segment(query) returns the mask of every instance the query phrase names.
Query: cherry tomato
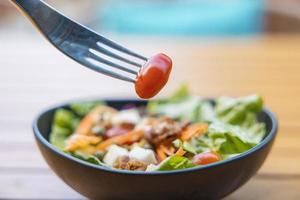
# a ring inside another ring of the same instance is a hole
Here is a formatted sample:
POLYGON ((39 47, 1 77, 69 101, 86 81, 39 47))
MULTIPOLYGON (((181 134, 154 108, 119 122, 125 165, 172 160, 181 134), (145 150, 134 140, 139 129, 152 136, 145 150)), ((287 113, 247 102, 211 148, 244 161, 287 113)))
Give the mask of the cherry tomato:
POLYGON ((205 152, 207 153, 201 153, 194 156, 192 160, 194 164, 199 165, 204 165, 212 163, 219 161, 220 161, 220 156, 215 153, 209 152, 205 152))
POLYGON ((138 74, 135 84, 135 90, 139 97, 146 99, 150 98, 154 96, 164 87, 168 80, 170 73, 172 69, 172 61, 167 55, 160 53, 150 58, 142 67, 138 74))

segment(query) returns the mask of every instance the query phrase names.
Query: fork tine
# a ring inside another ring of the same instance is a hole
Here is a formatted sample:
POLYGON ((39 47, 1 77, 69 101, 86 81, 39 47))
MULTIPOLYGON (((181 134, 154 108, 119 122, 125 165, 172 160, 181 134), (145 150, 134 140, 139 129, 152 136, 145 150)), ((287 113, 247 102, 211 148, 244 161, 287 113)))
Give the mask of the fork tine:
POLYGON ((100 39, 101 40, 96 43, 102 43, 112 48, 127 54, 132 56, 143 60, 145 61, 149 60, 147 58, 132 51, 112 41, 100 35, 98 35, 100 39))
POLYGON ((137 75, 137 71, 135 71, 131 69, 124 67, 116 63, 114 63, 105 59, 102 58, 94 54, 89 51, 87 55, 89 58, 94 59, 94 60, 110 66, 132 74, 137 75))
POLYGON ((113 72, 110 70, 108 70, 100 66, 94 64, 89 60, 93 58, 85 58, 82 64, 86 65, 87 66, 91 69, 95 71, 111 77, 126 81, 128 82, 135 83, 135 79, 127 77, 118 73, 114 72, 113 72))
POLYGON ((136 62, 129 60, 118 55, 100 46, 99 42, 98 41, 95 47, 95 51, 96 50, 106 55, 117 59, 123 61, 127 63, 135 66, 140 68, 143 65, 136 62))

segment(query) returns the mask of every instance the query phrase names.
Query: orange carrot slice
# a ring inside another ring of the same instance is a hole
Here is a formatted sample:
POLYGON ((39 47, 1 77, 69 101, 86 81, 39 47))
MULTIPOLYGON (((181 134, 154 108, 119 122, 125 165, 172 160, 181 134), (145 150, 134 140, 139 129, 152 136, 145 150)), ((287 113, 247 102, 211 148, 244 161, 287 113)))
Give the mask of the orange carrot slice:
POLYGON ((141 131, 132 131, 125 134, 113 137, 110 138, 102 142, 98 145, 96 149, 99 150, 104 150, 109 146, 112 144, 123 145, 121 144, 131 143, 135 142, 139 140, 143 137, 144 133, 141 131))
POLYGON ((169 155, 174 155, 175 150, 173 146, 169 145, 168 146, 166 145, 161 144, 160 147, 165 154, 171 156, 169 155))
POLYGON ((198 136, 202 134, 206 133, 207 129, 208 129, 208 125, 206 124, 196 123, 198 124, 193 124, 187 127, 186 130, 184 130, 181 134, 181 140, 186 141, 190 140, 193 137, 198 136))
POLYGON ((79 149, 83 149, 89 146, 92 146, 98 144, 101 140, 101 138, 95 136, 83 135, 77 134, 73 134, 66 142, 66 146, 64 150, 67 151, 71 152, 79 149))
POLYGON ((94 124, 100 116, 100 114, 106 112, 111 113, 113 114, 118 112, 118 111, 110 107, 106 106, 98 106, 93 109, 82 119, 77 128, 75 132, 75 133, 85 135, 89 134, 90 131, 94 124))
POLYGON ((181 147, 176 151, 175 155, 178 156, 182 156, 187 152, 181 147))
POLYGON ((159 145, 156 149, 157 156, 159 161, 162 161, 167 158, 167 157, 164 151, 163 150, 163 145, 159 145))

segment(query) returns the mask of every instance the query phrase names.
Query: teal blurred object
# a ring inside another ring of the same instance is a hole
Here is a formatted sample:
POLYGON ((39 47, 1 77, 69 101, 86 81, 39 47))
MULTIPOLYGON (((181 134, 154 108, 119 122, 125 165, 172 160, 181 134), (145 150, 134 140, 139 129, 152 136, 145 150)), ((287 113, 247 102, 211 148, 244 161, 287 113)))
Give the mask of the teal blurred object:
POLYGON ((263 27, 264 4, 264 0, 235 0, 213 1, 197 1, 193 0, 179 1, 172 1, 168 0, 164 1, 148 1, 126 0, 118 1, 107 1, 105 6, 99 9, 101 30, 111 31, 119 33, 136 34, 167 35, 201 35, 205 36, 228 35, 236 35, 253 34, 261 32, 263 27))

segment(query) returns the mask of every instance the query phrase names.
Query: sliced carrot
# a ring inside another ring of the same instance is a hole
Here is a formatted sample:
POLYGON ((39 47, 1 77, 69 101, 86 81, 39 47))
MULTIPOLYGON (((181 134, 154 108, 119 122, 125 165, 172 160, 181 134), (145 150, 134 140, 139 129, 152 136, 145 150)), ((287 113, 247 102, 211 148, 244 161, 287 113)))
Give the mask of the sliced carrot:
POLYGON ((81 134, 83 135, 87 135, 90 130, 91 129, 94 122, 93 121, 91 117, 89 116, 85 116, 87 117, 83 118, 81 122, 80 122, 78 127, 77 128, 75 133, 81 134))
POLYGON ((131 131, 126 134, 121 135, 113 137, 110 138, 104 141, 98 145, 96 149, 99 150, 104 150, 109 146, 112 144, 116 144, 120 145, 128 143, 132 143, 137 141, 141 139, 144 135, 145 134, 141 131, 131 131))
POLYGON ((170 155, 174 155, 175 150, 173 146, 169 145, 165 145, 161 144, 160 146, 161 146, 162 151, 166 154, 170 156, 170 155))
POLYGON ((167 157, 164 151, 163 150, 163 145, 159 145, 156 149, 157 156, 160 162, 161 161, 162 161, 167 158, 167 157))
POLYGON ((101 140, 101 138, 99 137, 87 135, 73 134, 66 142, 66 146, 64 150, 67 151, 71 152, 79 149, 83 149, 89 147, 87 146, 92 146, 98 144, 101 140))
POLYGON ((187 152, 181 147, 176 151, 175 155, 178 156, 182 156, 187 152))
POLYGON ((207 129, 208 129, 208 125, 206 124, 196 123, 198 124, 193 124, 187 127, 181 134, 181 140, 186 141, 190 140, 193 137, 198 136, 202 134, 206 133, 207 129))
POLYGON ((172 146, 170 146, 168 150, 168 155, 174 155, 175 151, 175 148, 172 146))
POLYGON ((87 135, 90 131, 92 127, 99 117, 101 113, 107 112, 112 113, 117 113, 117 110, 114 109, 110 107, 101 105, 94 108, 81 120, 75 132, 75 133, 85 135, 87 135))

